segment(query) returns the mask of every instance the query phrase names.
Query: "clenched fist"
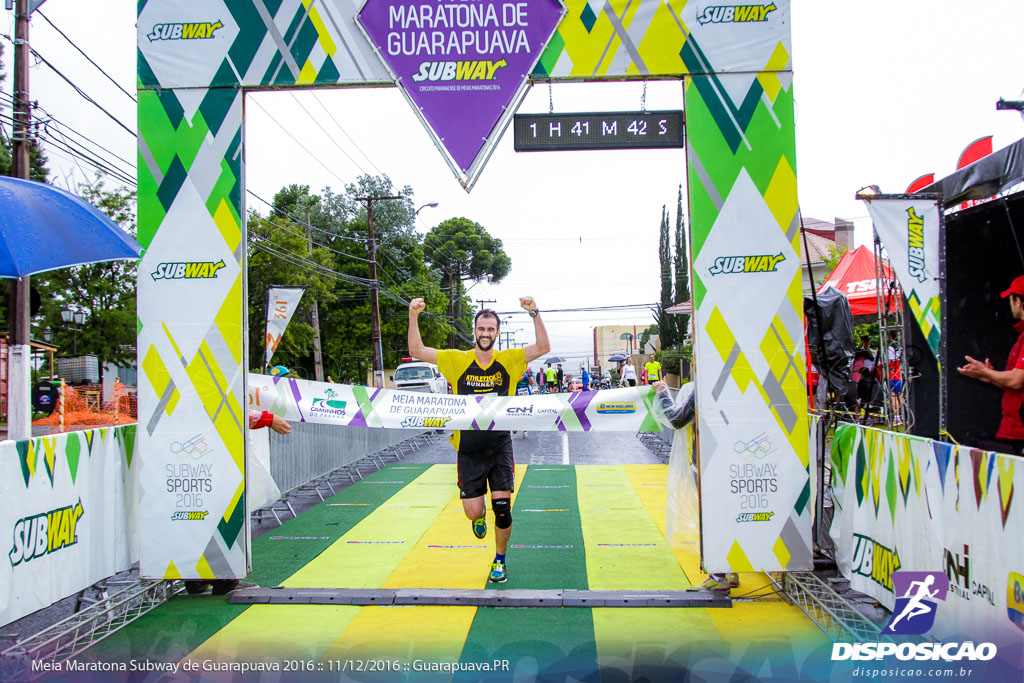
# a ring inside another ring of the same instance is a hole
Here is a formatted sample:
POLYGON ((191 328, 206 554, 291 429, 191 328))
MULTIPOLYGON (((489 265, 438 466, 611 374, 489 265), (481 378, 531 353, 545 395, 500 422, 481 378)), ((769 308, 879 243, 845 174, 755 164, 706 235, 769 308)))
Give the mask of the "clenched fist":
POLYGON ((409 307, 409 311, 411 315, 417 316, 425 310, 425 302, 423 298, 415 298, 410 301, 409 307))
POLYGON ((520 298, 521 307, 527 311, 532 311, 537 309, 537 305, 533 297, 525 296, 520 298))

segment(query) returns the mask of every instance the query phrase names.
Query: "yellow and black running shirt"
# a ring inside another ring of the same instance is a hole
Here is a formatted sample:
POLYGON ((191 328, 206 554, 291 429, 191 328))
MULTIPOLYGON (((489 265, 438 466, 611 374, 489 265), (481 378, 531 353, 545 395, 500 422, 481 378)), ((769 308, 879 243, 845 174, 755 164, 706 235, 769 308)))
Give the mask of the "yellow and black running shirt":
MULTIPOLYGON (((440 350, 437 354, 437 364, 440 371, 452 386, 455 394, 464 395, 495 393, 505 396, 515 396, 516 383, 526 370, 525 352, 523 348, 494 351, 491 363, 482 367, 473 350, 440 350)), ((508 437, 508 431, 465 431, 455 430, 450 440, 455 449, 467 452, 487 448, 508 437)), ((479 425, 485 429, 488 425, 479 425)))

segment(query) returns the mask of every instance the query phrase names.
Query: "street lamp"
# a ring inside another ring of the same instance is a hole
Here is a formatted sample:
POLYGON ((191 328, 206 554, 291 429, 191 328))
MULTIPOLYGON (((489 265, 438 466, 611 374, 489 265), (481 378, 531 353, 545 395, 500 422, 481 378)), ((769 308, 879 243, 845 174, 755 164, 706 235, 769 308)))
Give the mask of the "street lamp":
POLYGON ((77 332, 84 323, 86 318, 85 312, 81 310, 74 310, 67 306, 61 310, 61 316, 64 323, 71 327, 73 334, 73 356, 77 356, 77 332))
POLYGON ((412 217, 412 220, 415 221, 417 214, 425 208, 437 208, 439 204, 435 201, 436 202, 431 202, 421 206, 417 208, 412 217))

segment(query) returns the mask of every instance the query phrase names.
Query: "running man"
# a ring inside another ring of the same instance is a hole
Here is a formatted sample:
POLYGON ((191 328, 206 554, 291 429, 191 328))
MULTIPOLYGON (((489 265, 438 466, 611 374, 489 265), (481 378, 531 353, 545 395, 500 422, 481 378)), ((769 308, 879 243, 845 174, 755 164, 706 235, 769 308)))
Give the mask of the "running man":
POLYGON ((649 360, 645 365, 645 373, 646 375, 644 384, 653 384, 662 379, 661 374, 661 364, 655 360, 655 354, 649 354, 649 360))
POLYGON ((930 589, 935 580, 933 575, 929 575, 922 581, 914 581, 909 584, 908 589, 903 597, 909 599, 902 612, 888 625, 889 630, 895 632, 895 625, 906 616, 907 622, 916 616, 930 613, 933 608, 922 602, 924 598, 933 598, 939 593, 937 588, 933 593, 930 589))
MULTIPOLYGON (((495 350, 494 345, 499 333, 500 320, 494 311, 485 309, 478 312, 474 322, 475 348, 471 350, 440 350, 424 346, 418 326, 418 316, 426 308, 423 298, 412 299, 409 306, 408 342, 410 354, 419 360, 436 364, 453 388, 454 393, 460 395, 494 393, 510 396, 515 394, 516 380, 526 371, 528 363, 549 352, 550 346, 546 330, 533 297, 520 297, 520 304, 534 320, 536 342, 524 348, 495 350)), ((484 539, 487 531, 485 503, 484 498, 489 485, 495 526, 496 554, 487 580, 498 583, 507 581, 506 555, 512 524, 511 497, 514 487, 514 461, 511 434, 507 431, 466 431, 454 430, 450 441, 457 451, 458 483, 465 514, 471 520, 472 531, 477 538, 484 539)))

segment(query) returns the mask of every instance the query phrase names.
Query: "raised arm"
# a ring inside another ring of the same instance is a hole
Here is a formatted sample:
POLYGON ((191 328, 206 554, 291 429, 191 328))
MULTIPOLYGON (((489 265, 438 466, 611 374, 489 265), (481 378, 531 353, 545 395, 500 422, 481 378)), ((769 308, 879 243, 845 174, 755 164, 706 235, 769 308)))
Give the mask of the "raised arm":
POLYGON ((409 311, 408 344, 410 355, 415 358, 422 361, 432 363, 436 363, 437 359, 437 349, 428 347, 423 344, 418 324, 418 319, 419 315, 425 308, 425 303, 423 298, 415 298, 410 302, 409 311))
POLYGON ((530 313, 534 323, 535 331, 535 343, 524 348, 526 361, 528 363, 550 352, 550 345, 545 327, 535 301, 532 297, 527 296, 520 298, 522 308, 530 313))

